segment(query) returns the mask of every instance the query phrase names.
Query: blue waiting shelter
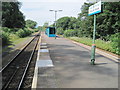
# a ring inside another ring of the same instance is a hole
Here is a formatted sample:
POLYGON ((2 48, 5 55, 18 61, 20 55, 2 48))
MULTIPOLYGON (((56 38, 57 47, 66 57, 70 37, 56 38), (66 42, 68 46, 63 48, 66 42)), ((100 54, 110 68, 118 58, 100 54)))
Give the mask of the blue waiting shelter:
POLYGON ((55 31, 56 33, 55 28, 56 27, 47 27, 45 33, 48 37, 56 37, 55 31))

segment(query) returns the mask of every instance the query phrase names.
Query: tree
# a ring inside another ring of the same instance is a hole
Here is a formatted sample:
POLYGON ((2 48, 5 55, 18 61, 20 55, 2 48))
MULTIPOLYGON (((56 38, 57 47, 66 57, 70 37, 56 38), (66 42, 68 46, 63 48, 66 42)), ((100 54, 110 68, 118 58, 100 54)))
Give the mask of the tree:
POLYGON ((25 22, 24 18, 26 18, 22 15, 24 14, 19 10, 21 6, 21 3, 19 2, 2 2, 2 25, 3 27, 14 28, 24 28, 25 26, 25 22))
POLYGON ((26 20, 26 27, 28 27, 34 29, 36 26, 37 24, 38 23, 32 20, 26 20))
MULTIPOLYGON (((120 9, 120 2, 107 2, 105 3, 104 3, 102 7, 103 7, 103 13, 97 14, 96 33, 96 38, 99 38, 105 40, 109 40, 109 36, 111 36, 111 35, 116 33, 119 32, 120 28, 120 15, 119 11, 120 13, 119 7, 120 9)), ((93 26, 93 14, 92 16, 88 16, 88 7, 92 5, 91 3, 84 3, 84 4, 81 9, 82 12, 80 13, 78 18, 80 22, 79 26, 81 31, 84 36, 88 36, 92 38, 93 26)))
POLYGON ((68 24, 68 28, 71 29, 76 29, 77 28, 76 23, 77 23, 77 19, 74 17, 70 17, 70 22, 68 24))
MULTIPOLYGON (((95 16, 97 16, 96 29, 96 39, 109 40, 109 37, 114 34, 120 32, 120 8, 119 10, 120 6, 120 2, 107 2, 103 4, 102 3, 103 13, 100 13, 95 16)), ((92 16, 88 16, 88 10, 90 6, 94 4, 95 3, 84 3, 84 4, 81 9, 81 13, 77 14, 79 15, 77 19, 74 17, 63 17, 57 20, 57 28, 61 28, 57 30, 62 30, 58 32, 60 33, 64 33, 62 32, 69 29, 74 29, 78 31, 78 36, 83 37, 88 37, 92 38, 93 36, 93 26, 94 18, 92 14, 92 16)), ((67 34, 67 31, 66 32, 67 34)))
POLYGON ((105 40, 109 40, 109 38, 111 35, 116 33, 119 32, 120 28, 120 15, 119 11, 120 13, 119 7, 120 9, 120 2, 115 3, 117 2, 110 3, 106 2, 108 3, 104 3, 104 8, 103 13, 102 13, 98 15, 97 16, 97 32, 100 38, 105 40))
POLYGON ((63 30, 67 30, 69 27, 70 17, 63 17, 57 20, 57 28, 63 28, 63 30))
POLYGON ((48 21, 47 23, 46 21, 43 26, 44 27, 48 27, 49 25, 48 21))

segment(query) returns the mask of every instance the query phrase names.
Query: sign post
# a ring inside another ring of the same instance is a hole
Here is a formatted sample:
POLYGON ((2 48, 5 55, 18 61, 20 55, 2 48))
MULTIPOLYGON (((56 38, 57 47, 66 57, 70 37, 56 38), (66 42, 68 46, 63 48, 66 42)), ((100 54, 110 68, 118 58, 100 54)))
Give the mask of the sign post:
POLYGON ((100 13, 101 11, 101 1, 99 1, 99 2, 89 7, 89 14, 87 15, 91 16, 89 15, 94 15, 94 24, 93 37, 93 42, 91 50, 91 64, 94 65, 95 65, 95 51, 96 45, 95 44, 95 40, 96 26, 96 14, 100 13))
POLYGON ((95 40, 96 27, 96 15, 94 13, 94 25, 93 38, 93 42, 91 52, 91 64, 94 65, 95 65, 95 47, 96 49, 95 40))

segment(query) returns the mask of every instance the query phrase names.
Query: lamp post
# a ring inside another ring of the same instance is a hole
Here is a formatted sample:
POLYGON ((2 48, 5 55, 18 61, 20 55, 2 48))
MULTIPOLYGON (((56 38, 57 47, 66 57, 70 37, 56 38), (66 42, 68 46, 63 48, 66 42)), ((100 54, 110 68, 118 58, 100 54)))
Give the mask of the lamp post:
MULTIPOLYGON (((58 12, 63 11, 61 10, 48 10, 50 11, 54 11, 55 13, 55 35, 56 33, 56 25, 57 13, 58 12)), ((55 38, 56 40, 56 35, 55 38)))

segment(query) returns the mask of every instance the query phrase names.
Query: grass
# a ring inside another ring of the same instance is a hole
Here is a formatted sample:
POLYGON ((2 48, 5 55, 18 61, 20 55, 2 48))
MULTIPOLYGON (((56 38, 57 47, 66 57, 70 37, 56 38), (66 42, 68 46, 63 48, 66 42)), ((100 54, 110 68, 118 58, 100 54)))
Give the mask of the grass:
MULTIPOLYGON (((29 39, 31 36, 26 36, 28 37, 21 38, 14 34, 10 34, 10 42, 12 42, 8 45, 2 48, 2 52, 4 52, 8 50, 9 48, 13 48, 14 46, 23 42, 29 39)), ((33 32, 33 34, 34 34, 34 33, 33 32)))
POLYGON ((15 45, 21 43, 23 41, 28 39, 30 37, 28 36, 24 38, 20 38, 16 35, 12 34, 10 37, 11 39, 10 40, 14 46, 15 45))
MULTIPOLYGON (((102 40, 96 39, 98 40, 95 40, 96 47, 107 51, 113 52, 113 49, 110 41, 106 42, 102 40)), ((77 42, 82 43, 86 45, 92 46, 92 39, 83 37, 79 38, 80 37, 68 37, 68 38, 77 42)))
POLYGON ((2 52, 4 52, 8 50, 9 48, 13 48, 15 46, 13 45, 21 44, 19 43, 23 42, 29 38, 31 37, 26 37, 24 38, 15 38, 14 40, 10 40, 11 44, 8 45, 3 48, 2 47, 2 52))

